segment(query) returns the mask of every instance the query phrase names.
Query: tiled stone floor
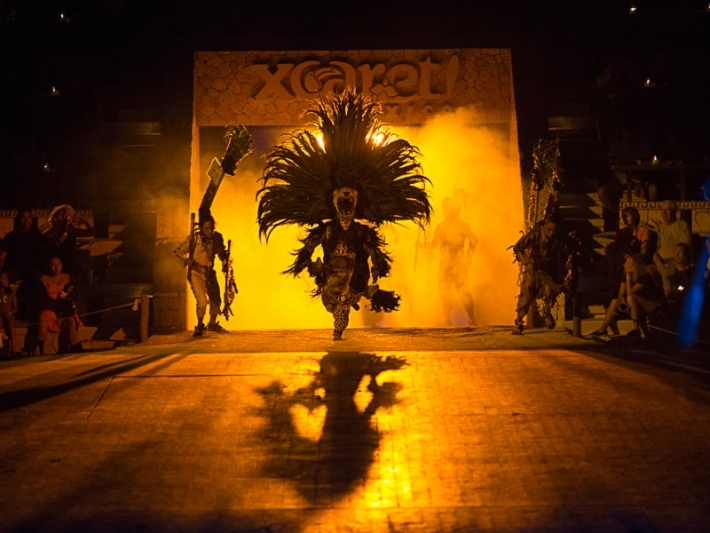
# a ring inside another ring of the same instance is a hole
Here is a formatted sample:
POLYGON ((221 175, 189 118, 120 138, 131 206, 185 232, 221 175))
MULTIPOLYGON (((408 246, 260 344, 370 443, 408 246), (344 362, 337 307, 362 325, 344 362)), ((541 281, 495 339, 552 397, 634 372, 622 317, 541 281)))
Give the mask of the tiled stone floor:
POLYGON ((710 532, 710 381, 707 360, 670 354, 604 353, 583 342, 564 347, 548 332, 548 349, 541 338, 500 338, 496 348, 472 350, 468 336, 438 339, 444 350, 433 349, 436 334, 399 332, 387 341, 374 337, 383 333, 351 333, 349 342, 323 342, 329 332, 306 333, 287 345, 274 334, 270 350, 265 349, 264 333, 234 334, 197 343, 180 336, 107 352, 0 362, 0 532, 41 532, 399 532, 710 532))

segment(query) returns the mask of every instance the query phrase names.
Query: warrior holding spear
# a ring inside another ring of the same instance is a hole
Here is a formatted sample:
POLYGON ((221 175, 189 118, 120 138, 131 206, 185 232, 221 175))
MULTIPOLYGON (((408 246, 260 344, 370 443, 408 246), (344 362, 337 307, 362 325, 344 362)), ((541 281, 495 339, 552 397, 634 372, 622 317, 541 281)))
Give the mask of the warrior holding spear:
POLYGON ((253 139, 244 126, 228 126, 224 137, 228 141, 225 157, 220 161, 214 158, 207 174, 211 179, 200 205, 198 222, 195 224, 195 214, 191 213, 190 233, 174 252, 187 268, 187 278, 196 300, 196 310, 197 322, 193 337, 203 337, 207 331, 219 333, 228 332, 216 321, 221 313, 227 321, 232 313, 230 306, 237 291, 231 259, 231 239, 225 247, 225 240, 221 233, 215 230, 215 220, 210 211, 211 206, 225 173, 233 176, 238 162, 253 150, 253 139), (221 310, 222 300, 215 270, 215 255, 220 259, 225 277, 224 306, 221 310), (209 305, 209 322, 205 326, 204 319, 209 305))

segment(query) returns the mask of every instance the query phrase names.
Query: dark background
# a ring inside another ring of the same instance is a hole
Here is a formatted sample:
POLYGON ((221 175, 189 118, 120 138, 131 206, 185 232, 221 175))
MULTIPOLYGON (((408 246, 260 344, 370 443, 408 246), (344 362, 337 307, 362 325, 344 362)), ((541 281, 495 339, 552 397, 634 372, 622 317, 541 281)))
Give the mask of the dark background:
POLYGON ((630 123, 644 128, 655 142, 662 142, 667 127, 677 129, 696 157, 708 156, 708 98, 710 94, 710 15, 706 2, 690 0, 638 0, 636 14, 629 13, 631 3, 615 0, 560 2, 517 2, 510 0, 455 2, 351 2, 335 6, 336 2, 235 2, 208 0, 166 4, 127 0, 77 1, 4 1, 0 2, 0 50, 2 126, 0 132, 0 207, 12 209, 21 204, 44 209, 65 201, 79 208, 97 209, 156 193, 151 177, 158 168, 176 177, 172 183, 159 185, 162 193, 187 194, 190 159, 192 54, 197 50, 510 47, 512 51, 522 164, 525 171, 532 142, 550 132, 551 116, 562 120, 557 132, 586 138, 587 143, 571 143, 563 155, 571 161, 574 151, 596 150, 604 154, 620 123, 630 123), (620 98, 612 102, 595 84, 600 73, 616 60, 626 64, 620 98), (656 88, 643 88, 643 80, 652 73, 664 79, 656 88))

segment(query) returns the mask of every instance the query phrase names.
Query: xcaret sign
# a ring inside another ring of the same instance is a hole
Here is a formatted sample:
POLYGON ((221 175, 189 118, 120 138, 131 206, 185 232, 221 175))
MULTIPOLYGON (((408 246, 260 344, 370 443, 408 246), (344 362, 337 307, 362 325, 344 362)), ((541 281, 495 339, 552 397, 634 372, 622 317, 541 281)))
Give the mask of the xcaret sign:
POLYGON ((391 50, 328 52, 321 51, 257 52, 198 52, 195 57, 195 116, 198 126, 214 126, 236 123, 248 125, 299 125, 301 113, 313 99, 351 87, 372 97, 382 105, 385 114, 382 120, 394 124, 423 123, 431 114, 473 104, 490 121, 509 121, 512 98, 512 81, 509 49, 462 49, 457 50, 391 50))
POLYGON ((257 100, 276 98, 281 99, 306 99, 341 91, 346 87, 354 87, 360 92, 376 97, 382 103, 406 103, 423 99, 436 99, 450 97, 453 91, 459 67, 458 56, 454 55, 449 58, 446 65, 434 63, 430 57, 414 63, 397 63, 390 65, 383 63, 353 65, 347 62, 334 60, 325 63, 315 60, 308 60, 297 63, 280 62, 274 67, 268 64, 258 64, 247 68, 262 78, 263 86, 254 97, 257 100), (446 69, 443 87, 432 87, 432 72, 438 73, 446 69))

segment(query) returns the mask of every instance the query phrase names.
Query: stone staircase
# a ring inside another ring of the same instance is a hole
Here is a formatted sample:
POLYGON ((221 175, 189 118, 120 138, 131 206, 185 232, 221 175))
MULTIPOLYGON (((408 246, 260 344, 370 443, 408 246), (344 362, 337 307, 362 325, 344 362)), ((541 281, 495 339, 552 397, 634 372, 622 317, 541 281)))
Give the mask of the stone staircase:
MULTIPOLYGON (((596 192, 561 192, 560 197, 560 214, 567 231, 576 232, 584 248, 591 256, 592 270, 583 274, 580 279, 578 290, 582 295, 585 307, 584 313, 598 314, 596 311, 592 312, 592 307, 608 303, 608 289, 605 285, 607 268, 606 261, 606 247, 613 238, 612 234, 604 232, 604 223, 602 215, 602 209, 596 192)), ((604 312, 602 308, 600 312, 602 316, 604 312)))

